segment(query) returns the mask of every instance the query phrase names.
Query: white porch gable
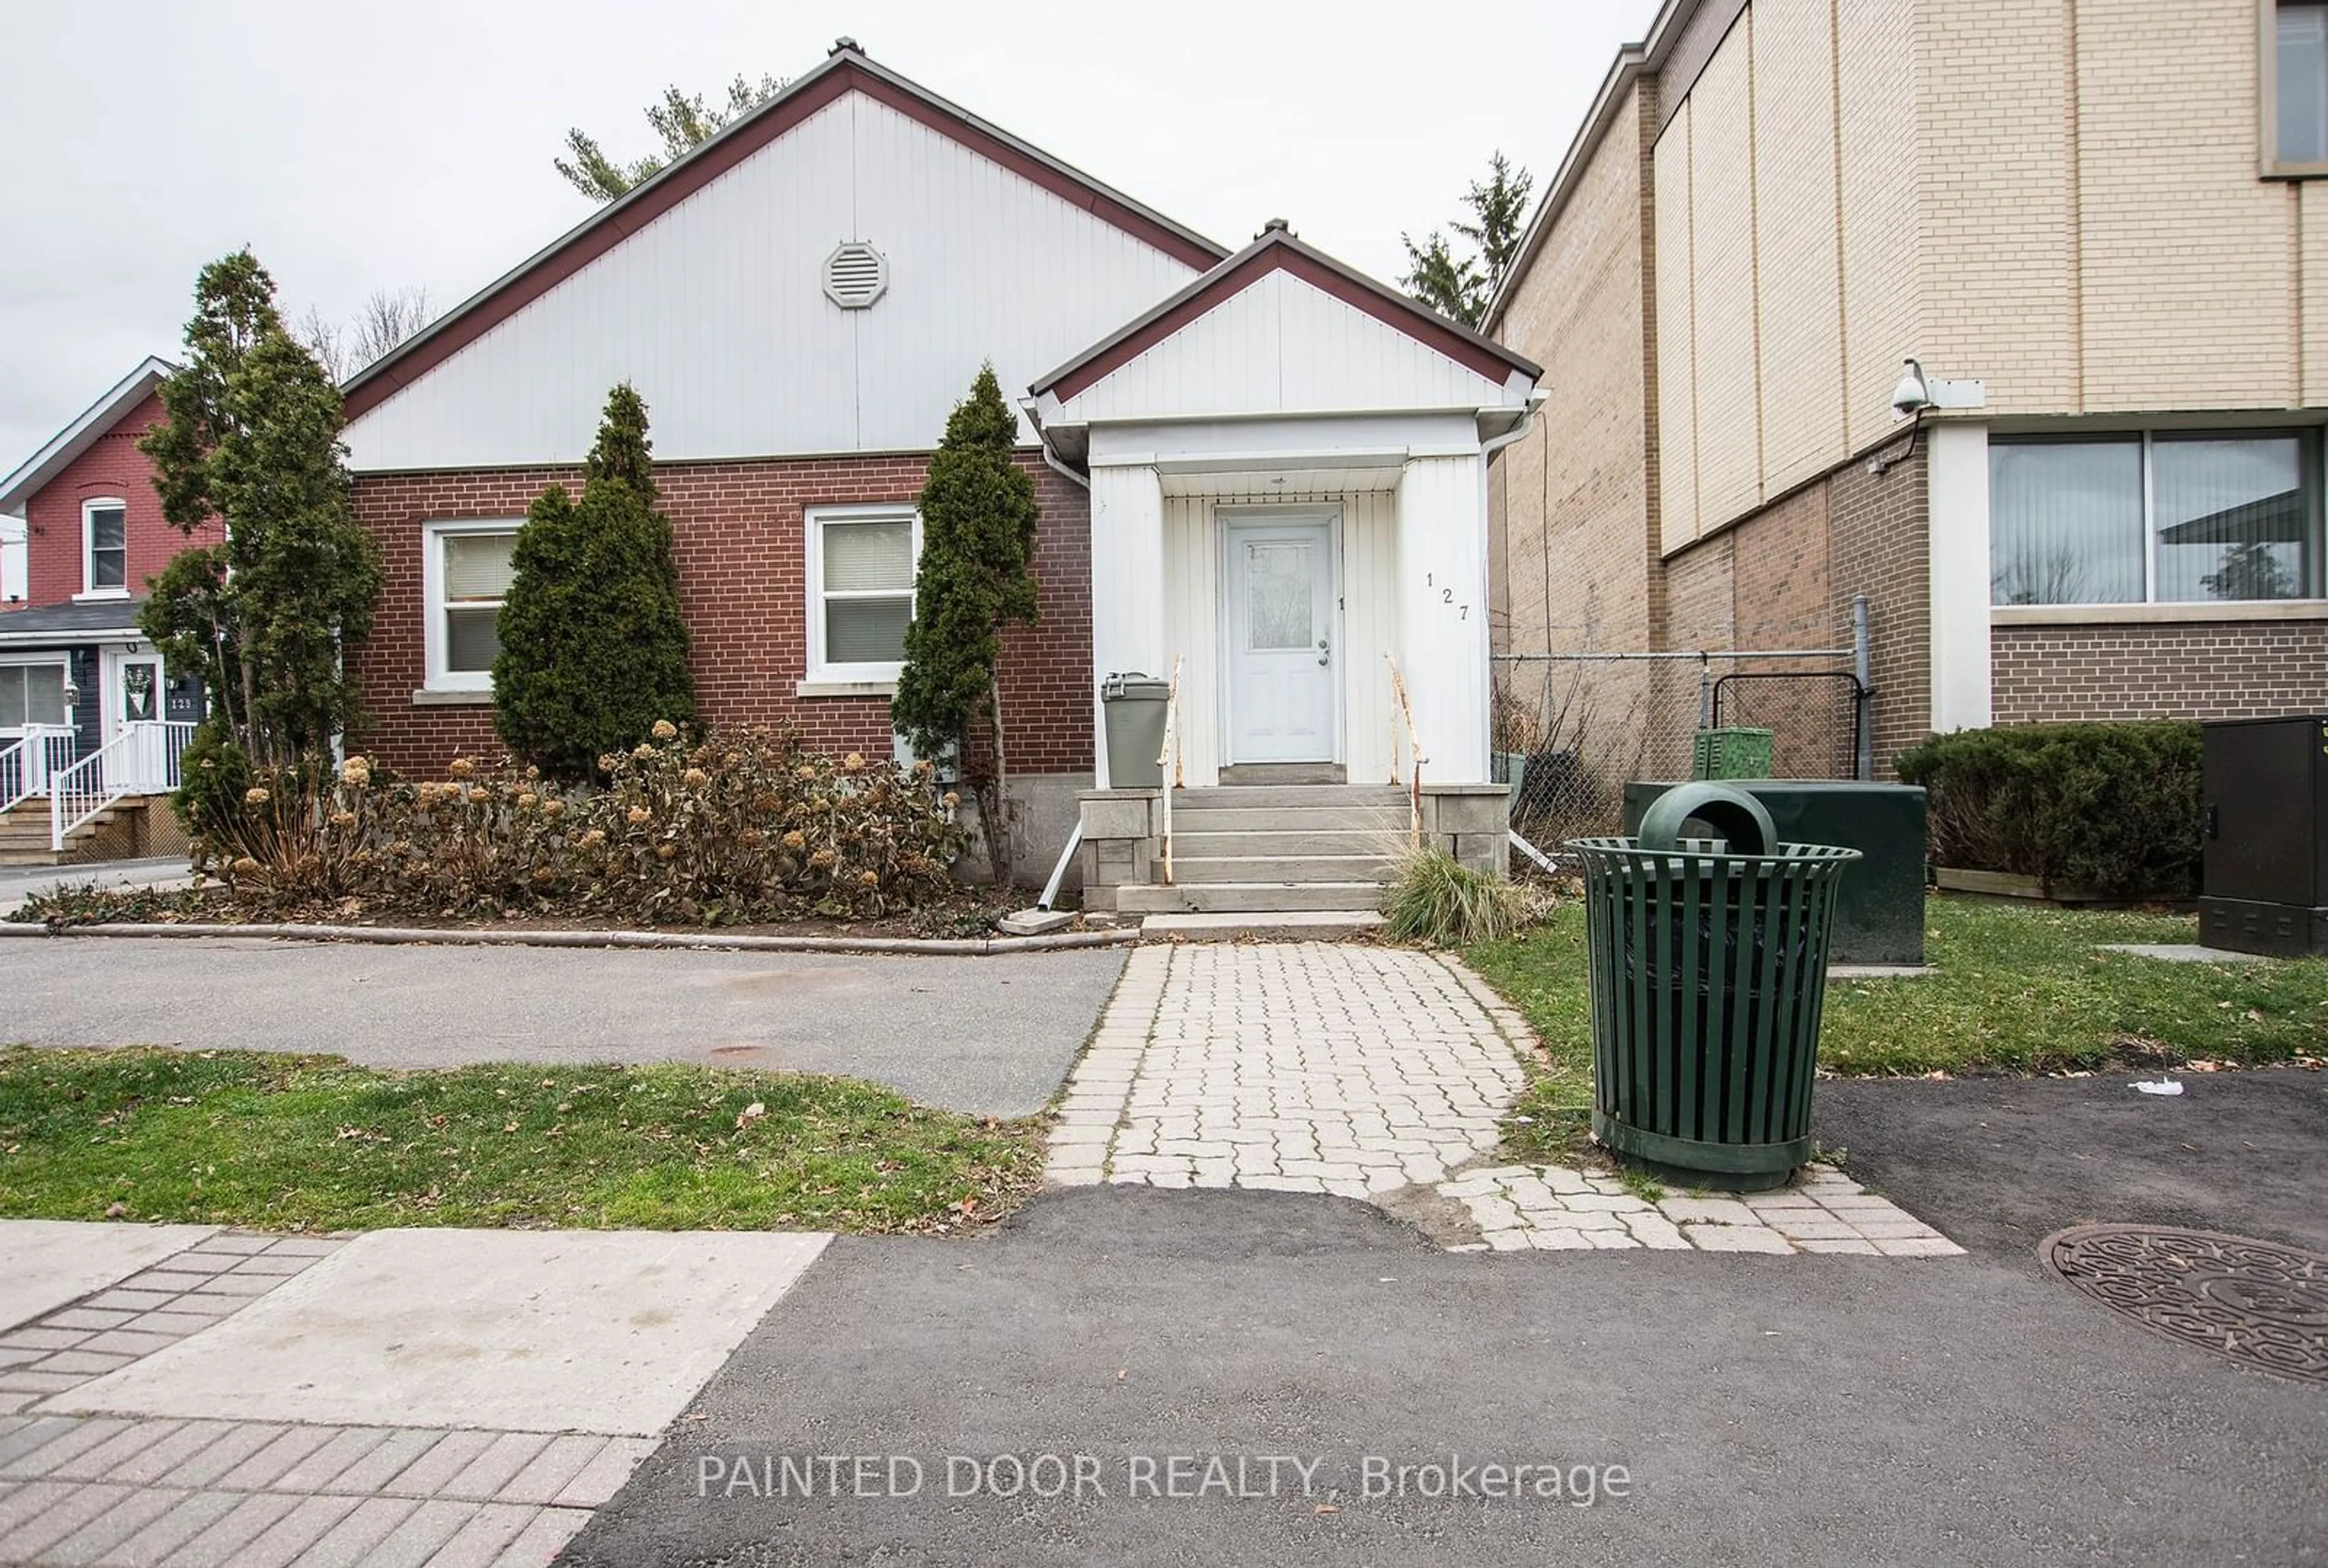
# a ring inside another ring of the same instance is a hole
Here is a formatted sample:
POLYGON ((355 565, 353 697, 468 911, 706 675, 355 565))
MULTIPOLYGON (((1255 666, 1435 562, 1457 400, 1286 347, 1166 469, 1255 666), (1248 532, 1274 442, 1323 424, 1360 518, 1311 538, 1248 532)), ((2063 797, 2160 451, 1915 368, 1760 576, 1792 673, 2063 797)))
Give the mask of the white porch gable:
MULTIPOLYGON (((1251 247, 1036 385, 1028 408, 1054 454, 1090 473, 1094 673, 1181 671, 1180 726, 1189 785, 1212 785, 1230 765, 1294 762, 1340 770, 1350 784, 1386 782, 1400 719, 1390 695, 1393 661, 1404 678, 1431 780, 1457 784, 1488 780, 1489 692, 1486 484, 1488 454, 1524 429, 1536 401, 1537 368, 1306 246, 1274 224, 1251 247), (1329 570, 1308 576, 1318 548, 1329 551, 1329 570)), ((1101 784, 1108 783, 1103 743, 1095 760, 1101 784)))

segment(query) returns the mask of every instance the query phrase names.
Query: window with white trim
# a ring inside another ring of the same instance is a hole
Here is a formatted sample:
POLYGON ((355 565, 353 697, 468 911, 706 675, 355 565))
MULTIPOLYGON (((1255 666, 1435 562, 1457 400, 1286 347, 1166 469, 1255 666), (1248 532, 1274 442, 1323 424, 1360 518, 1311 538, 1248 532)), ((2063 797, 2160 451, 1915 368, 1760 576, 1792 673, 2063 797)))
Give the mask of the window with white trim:
POLYGON ((905 630, 913 617, 915 578, 921 540, 920 521, 911 505, 811 507, 806 515, 810 680, 893 683, 903 667, 905 630))
POLYGON ((84 558, 83 596, 127 596, 127 508, 122 499, 108 497, 88 499, 82 504, 84 558))
POLYGON ((1993 603, 2003 606, 2273 601, 2322 597, 2323 538, 2319 438, 2312 430, 2243 433, 2154 432, 2070 439, 1991 439, 1989 450, 1993 603))
POLYGON ((61 661, 53 662, 0 662, 0 734, 21 735, 30 726, 61 728, 70 722, 63 694, 69 682, 66 664, 61 661))
POLYGON ((424 528, 424 583, 426 611, 426 683, 428 690, 490 691, 493 667, 499 652, 498 616, 513 574, 512 554, 520 522, 513 519, 432 522, 424 528))

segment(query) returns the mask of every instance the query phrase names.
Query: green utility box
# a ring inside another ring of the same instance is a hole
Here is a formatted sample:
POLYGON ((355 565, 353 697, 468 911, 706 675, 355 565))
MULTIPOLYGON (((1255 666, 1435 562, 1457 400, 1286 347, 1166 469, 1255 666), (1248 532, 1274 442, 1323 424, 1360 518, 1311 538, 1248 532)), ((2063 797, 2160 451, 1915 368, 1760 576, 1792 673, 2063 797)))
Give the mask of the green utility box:
POLYGON ((1638 837, 1576 839, 1569 846, 1584 863, 1590 1005, 1594 1050, 1594 1136, 1626 1161, 1684 1185, 1754 1190, 1779 1186, 1812 1156, 1811 1103, 1835 893, 1861 854, 1851 849, 1778 841, 1769 814, 1751 796, 1721 784, 1695 783, 1679 786, 1645 811, 1638 837), (1698 824, 1713 837, 1687 837, 1685 824, 1698 824))
MULTIPOLYGON (((1926 833, 1926 797, 1922 787, 1848 781, 1756 779, 1730 782, 1769 811, 1780 841, 1841 846, 1860 850, 1864 859, 1840 887, 1830 958, 1839 963, 1919 966, 1924 963, 1926 833)), ((1675 785, 1669 783, 1638 782, 1624 786, 1623 821, 1627 833, 1636 832, 1649 803, 1675 785)))
POLYGON ((1105 725, 1111 788, 1160 788, 1164 780, 1160 759, 1171 688, 1167 681, 1137 672, 1109 674, 1103 683, 1102 699, 1105 725))
POLYGON ((1768 728, 1702 728, 1695 732, 1693 749, 1693 779, 1701 781, 1717 780, 1762 779, 1770 776, 1775 732, 1768 728))

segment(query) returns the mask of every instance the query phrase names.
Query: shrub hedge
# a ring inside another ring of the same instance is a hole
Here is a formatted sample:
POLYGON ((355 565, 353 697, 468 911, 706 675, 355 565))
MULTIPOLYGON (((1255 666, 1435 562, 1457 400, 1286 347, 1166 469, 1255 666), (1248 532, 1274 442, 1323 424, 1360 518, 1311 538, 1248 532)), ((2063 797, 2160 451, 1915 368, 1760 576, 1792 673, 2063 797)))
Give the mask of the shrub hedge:
POLYGON ((2049 888, 2082 886, 2118 897, 2189 898, 2200 888, 2201 805, 2201 729, 2194 720, 2024 724, 1934 736, 1899 758, 1901 779, 1928 788, 1931 854, 1938 865, 2034 876, 2049 888))

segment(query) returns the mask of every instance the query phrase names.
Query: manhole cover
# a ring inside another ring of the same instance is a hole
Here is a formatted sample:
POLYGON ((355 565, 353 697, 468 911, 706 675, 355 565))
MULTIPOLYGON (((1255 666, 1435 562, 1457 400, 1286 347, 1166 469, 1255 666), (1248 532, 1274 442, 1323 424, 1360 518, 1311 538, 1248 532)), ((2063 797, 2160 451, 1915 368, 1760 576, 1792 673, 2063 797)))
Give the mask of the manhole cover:
POLYGON ((2040 1248, 2042 1260, 2080 1291, 2155 1331, 2285 1376, 2328 1384, 2328 1257, 2250 1238, 2172 1227, 2098 1224, 2064 1230, 2048 1238, 2040 1248))

